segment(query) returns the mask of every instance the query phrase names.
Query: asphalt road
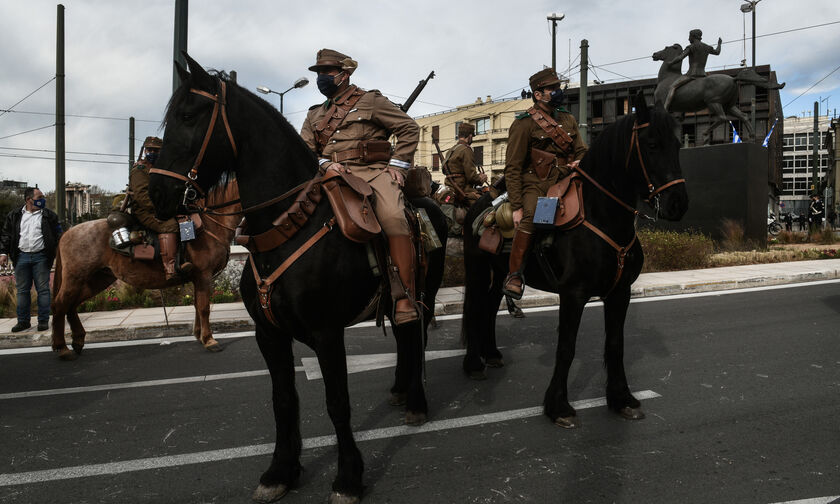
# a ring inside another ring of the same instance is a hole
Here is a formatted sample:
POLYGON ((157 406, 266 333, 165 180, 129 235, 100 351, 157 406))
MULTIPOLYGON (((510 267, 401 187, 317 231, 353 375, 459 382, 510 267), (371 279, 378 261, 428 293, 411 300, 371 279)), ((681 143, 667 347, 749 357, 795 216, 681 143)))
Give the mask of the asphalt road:
MULTIPOLYGON (((394 352, 393 340, 375 328, 351 328, 346 335, 348 354, 369 356, 352 359, 350 383, 354 425, 366 465, 367 503, 493 503, 500 502, 639 503, 774 503, 797 500, 818 504, 840 500, 840 283, 836 282, 722 294, 642 299, 631 306, 626 327, 626 366, 631 388, 642 395, 647 419, 635 423, 619 419, 604 407, 583 402, 578 411, 584 426, 572 432, 555 427, 538 409, 553 368, 556 310, 530 311, 523 320, 500 316, 497 333, 508 366, 490 370, 487 382, 469 381, 460 370, 459 319, 445 319, 431 335, 427 367, 430 422, 421 430, 400 427, 401 411, 386 404, 393 369, 375 355, 394 352)), ((223 338, 224 352, 210 355, 195 342, 89 347, 77 362, 60 362, 51 353, 0 353, 0 503, 246 503, 270 459, 273 430, 269 380, 253 336, 223 338)), ((324 407, 323 386, 304 346, 295 344, 304 443, 302 484, 282 500, 288 503, 324 502, 334 473, 336 450, 328 437, 333 431, 324 407)), ((570 380, 570 395, 582 401, 604 396, 602 308, 596 304, 586 308, 570 380)))

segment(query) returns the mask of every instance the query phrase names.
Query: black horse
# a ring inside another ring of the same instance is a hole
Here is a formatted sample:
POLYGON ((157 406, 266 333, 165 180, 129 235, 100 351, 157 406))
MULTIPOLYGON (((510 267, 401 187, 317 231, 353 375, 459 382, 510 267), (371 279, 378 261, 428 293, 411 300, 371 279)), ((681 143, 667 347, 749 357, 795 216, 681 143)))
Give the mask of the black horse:
MULTIPOLYGON (((635 205, 640 195, 656 206, 659 216, 671 220, 679 220, 687 209, 688 199, 679 164, 679 141, 674 134, 675 120, 660 106, 649 110, 641 93, 634 100, 636 114, 622 117, 599 134, 580 164, 580 172, 589 175, 583 186, 584 207, 587 225, 580 225, 567 231, 537 233, 524 275, 527 285, 560 294, 559 321, 555 369, 544 399, 544 413, 560 426, 569 428, 579 426, 575 410, 569 403, 567 387, 568 374, 575 352, 576 337, 584 306, 594 295, 604 299, 606 339, 604 358, 607 371, 607 400, 609 408, 630 419, 643 418, 639 401, 630 393, 623 364, 623 333, 631 286, 641 271, 644 259, 642 249, 635 237, 635 205)), ((477 238, 467 232, 464 245, 466 287, 464 304, 463 333, 468 348, 462 367, 472 378, 485 379, 485 366, 496 367, 504 363, 495 339, 495 318, 502 296, 502 283, 508 268, 507 255, 490 256, 477 248, 477 238)), ((466 218, 465 229, 490 205, 490 197, 484 196, 470 210, 466 218)))
MULTIPOLYGON (((276 443, 271 465, 262 475, 253 499, 261 503, 279 499, 298 482, 300 474, 301 435, 299 427, 299 402, 295 387, 293 337, 314 349, 324 378, 327 408, 338 439, 338 468, 329 502, 358 502, 362 494, 363 461, 351 429, 347 373, 343 329, 363 311, 381 283, 370 267, 366 245, 350 241, 338 230, 326 225, 334 215, 325 198, 297 234, 277 248, 252 256, 262 279, 268 276, 304 243, 321 231, 322 237, 285 271, 273 285, 269 301, 277 325, 272 324, 260 304, 256 279, 247 265, 240 282, 242 298, 256 326, 256 340, 270 372, 276 429, 276 443)), ((167 109, 163 145, 157 167, 165 172, 151 175, 150 192, 159 218, 171 218, 191 191, 205 191, 234 174, 238 182, 243 209, 267 203, 317 175, 317 159, 290 124, 269 104, 226 78, 224 73, 209 74, 195 61, 187 56, 189 71, 178 67, 183 84, 174 92, 167 109)), ((391 404, 406 404, 406 423, 416 424, 424 422, 428 410, 422 378, 426 326, 413 322, 395 329, 398 359, 391 395, 391 404)), ((247 213, 249 233, 257 234, 273 227, 272 221, 291 205, 295 198, 288 198, 247 213)), ((442 278, 444 249, 429 255, 423 304, 432 308, 442 278)), ((426 209, 440 238, 446 240, 446 219, 431 199, 414 201, 426 209)), ((430 321, 432 313, 426 308, 421 320, 430 321)))

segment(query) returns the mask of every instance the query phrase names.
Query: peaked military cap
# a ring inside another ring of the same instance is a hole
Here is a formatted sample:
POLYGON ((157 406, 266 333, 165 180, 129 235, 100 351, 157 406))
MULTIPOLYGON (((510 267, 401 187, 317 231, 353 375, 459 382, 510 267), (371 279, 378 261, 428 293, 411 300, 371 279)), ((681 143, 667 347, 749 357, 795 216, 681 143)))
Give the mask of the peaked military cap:
POLYGON ((474 125, 470 123, 463 122, 459 125, 458 132, 458 137, 466 137, 474 133, 475 129, 474 125))
POLYGON ((529 79, 530 86, 533 92, 548 86, 560 85, 562 82, 556 72, 551 68, 545 68, 532 75, 529 79))
POLYGON ((324 69, 334 68, 347 71, 351 74, 358 66, 357 62, 348 56, 337 51, 325 48, 318 51, 316 57, 316 63, 308 68, 311 71, 318 72, 324 69))
POLYGON ((159 137, 149 136, 144 140, 143 147, 147 148, 160 149, 162 146, 162 141, 159 137))

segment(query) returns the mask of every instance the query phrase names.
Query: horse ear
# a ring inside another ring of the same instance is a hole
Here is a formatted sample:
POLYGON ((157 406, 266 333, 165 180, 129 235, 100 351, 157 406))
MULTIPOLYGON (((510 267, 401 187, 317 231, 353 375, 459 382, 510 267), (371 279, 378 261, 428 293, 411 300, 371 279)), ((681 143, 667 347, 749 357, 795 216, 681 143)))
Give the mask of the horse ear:
POLYGON ((187 82, 189 80, 190 76, 189 72, 184 68, 180 62, 176 60, 174 63, 177 72, 180 78, 181 83, 187 82))
POLYGON ((635 109, 637 123, 641 124, 649 122, 650 118, 650 112, 647 105, 644 95, 643 91, 639 90, 633 99, 633 105, 635 109))
POLYGON ((192 80, 196 87, 210 89, 212 88, 213 80, 211 76, 205 71, 201 65, 192 58, 184 51, 182 53, 186 60, 192 80))

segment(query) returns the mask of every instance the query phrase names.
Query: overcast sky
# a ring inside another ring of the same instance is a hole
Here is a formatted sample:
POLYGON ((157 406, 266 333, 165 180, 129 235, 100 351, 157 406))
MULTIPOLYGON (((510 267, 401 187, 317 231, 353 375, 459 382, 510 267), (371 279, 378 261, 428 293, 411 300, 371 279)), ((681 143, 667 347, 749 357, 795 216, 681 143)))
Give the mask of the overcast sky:
MULTIPOLYGON (((288 120, 299 129, 309 106, 323 100, 307 67, 314 63, 316 50, 326 46, 347 53, 360 63, 352 81, 366 89, 379 89, 398 103, 433 69, 437 74, 409 112, 415 116, 440 111, 475 101, 476 97, 511 98, 527 85, 527 76, 551 63, 551 27, 545 16, 553 12, 566 14, 557 27, 557 66, 564 74, 568 66, 577 67, 581 39, 589 40, 590 78, 610 82, 655 76, 659 66, 649 55, 672 43, 686 45, 689 29, 701 28, 706 43, 714 44, 720 36, 724 42, 720 57, 710 56, 707 69, 738 66, 744 55, 743 33, 747 32, 746 57, 751 64, 751 16, 740 13, 741 0, 660 0, 563 2, 538 0, 424 1, 418 2, 358 0, 354 2, 243 0, 193 0, 189 6, 188 52, 206 68, 237 71, 239 84, 253 91, 260 84, 282 92, 303 75, 312 83, 285 95, 284 111, 288 120)), ((162 135, 159 126, 172 86, 174 0, 65 0, 65 32, 67 181, 95 184, 112 191, 122 190, 127 182, 129 141, 128 116, 136 117, 137 151, 145 135, 162 135)), ((0 110, 0 134, 0 178, 30 182, 46 190, 54 190, 55 98, 56 2, 41 0, 0 0, 0 110)), ((770 64, 787 86, 781 92, 786 117, 813 110, 813 102, 826 97, 822 111, 840 107, 840 0, 765 0, 757 5, 757 64, 770 64)), ((269 94, 267 99, 279 108, 279 96, 269 94)), ((571 81, 578 81, 579 68, 573 69, 571 81)))

